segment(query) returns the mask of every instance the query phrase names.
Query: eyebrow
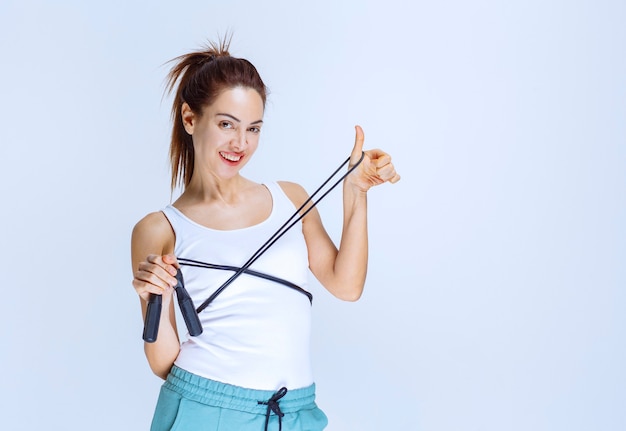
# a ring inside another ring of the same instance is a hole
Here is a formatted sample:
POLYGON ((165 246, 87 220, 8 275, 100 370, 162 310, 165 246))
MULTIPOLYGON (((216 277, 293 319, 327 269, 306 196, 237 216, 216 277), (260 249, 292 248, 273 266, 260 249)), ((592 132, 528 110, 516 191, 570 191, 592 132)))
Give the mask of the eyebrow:
MULTIPOLYGON (((232 115, 225 113, 218 113, 215 115, 221 116, 225 116, 230 118, 235 121, 239 123, 241 123, 241 120, 232 115)), ((263 120, 258 120, 251 123, 249 124, 253 125, 263 123, 263 120)))

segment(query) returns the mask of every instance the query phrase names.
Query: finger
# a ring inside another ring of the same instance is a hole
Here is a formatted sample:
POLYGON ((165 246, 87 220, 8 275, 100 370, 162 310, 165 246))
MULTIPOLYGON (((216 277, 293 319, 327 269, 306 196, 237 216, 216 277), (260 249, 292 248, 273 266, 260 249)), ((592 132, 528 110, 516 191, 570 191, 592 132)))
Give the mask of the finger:
POLYGON ((397 174, 394 167, 391 163, 390 163, 380 168, 379 167, 376 171, 377 176, 382 180, 385 182, 387 181, 391 181, 397 174))
POLYGON ((175 276, 177 272, 178 263, 174 255, 168 254, 170 255, 159 256, 161 255, 149 255, 146 260, 151 263, 159 266, 163 268, 171 274, 169 275, 175 276))
POLYGON ((350 164, 352 165, 358 162, 361 157, 363 151, 364 137, 364 133, 362 129, 358 124, 355 127, 356 136, 355 134, 355 142, 350 158, 350 164))
POLYGON ((162 257, 163 262, 173 266, 172 271, 173 269, 173 275, 177 274, 176 273, 176 269, 180 267, 176 257, 174 254, 167 254, 162 257))
POLYGON ((371 159, 374 161, 375 165, 377 168, 381 168, 391 164, 391 157, 387 154, 381 151, 381 152, 377 153, 376 157, 371 159))
POLYGON ((140 269, 134 273, 134 280, 141 285, 145 286, 145 289, 149 289, 155 293, 163 293, 160 291, 166 290, 175 286, 176 284, 176 279, 168 274, 165 279, 160 277, 153 273, 140 269), (153 291, 154 288, 157 291, 153 291))
POLYGON ((165 293, 167 290, 172 288, 169 286, 165 285, 165 287, 156 285, 145 281, 136 277, 141 275, 136 273, 132 281, 132 284, 138 294, 143 297, 150 293, 160 295, 165 293))
POLYGON ((369 156, 370 155, 372 162, 376 167, 377 172, 384 180, 389 182, 394 183, 398 182, 402 177, 396 173, 394 165, 391 162, 391 156, 380 150, 376 149, 374 150, 370 150, 367 152, 369 156))
POLYGON ((365 151, 366 155, 372 160, 376 167, 380 167, 386 164, 391 162, 391 156, 385 152, 379 149, 371 149, 365 151))
POLYGON ((163 287, 167 285, 175 286, 177 282, 175 275, 168 271, 163 266, 148 262, 142 262, 138 265, 138 269, 136 276, 138 279, 163 287))
POLYGON ((146 299, 149 293, 154 293, 152 294, 162 295, 167 292, 171 289, 174 289, 170 286, 164 287, 157 286, 155 285, 136 278, 133 278, 132 284, 136 291, 142 298, 146 299))

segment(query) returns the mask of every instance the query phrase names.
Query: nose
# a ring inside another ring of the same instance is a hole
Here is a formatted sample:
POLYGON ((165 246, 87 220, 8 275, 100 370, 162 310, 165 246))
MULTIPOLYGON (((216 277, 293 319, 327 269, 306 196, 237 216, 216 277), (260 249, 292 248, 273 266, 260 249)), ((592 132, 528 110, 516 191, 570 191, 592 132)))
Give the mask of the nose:
POLYGON ((234 137, 231 143, 231 145, 234 151, 242 151, 246 148, 247 144, 247 139, 246 132, 247 131, 243 130, 238 133, 236 137, 234 137))

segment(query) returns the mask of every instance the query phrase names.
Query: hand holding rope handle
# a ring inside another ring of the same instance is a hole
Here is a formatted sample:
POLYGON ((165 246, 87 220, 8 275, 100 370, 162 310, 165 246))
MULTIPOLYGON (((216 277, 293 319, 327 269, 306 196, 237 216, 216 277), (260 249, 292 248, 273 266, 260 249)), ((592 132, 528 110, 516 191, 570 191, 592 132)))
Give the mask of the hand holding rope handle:
MULTIPOLYGON (((192 300, 184 286, 184 278, 179 267, 176 274, 177 283, 174 287, 180 310, 190 335, 195 336, 200 335, 203 331, 202 326, 192 300)), ((149 343, 155 342, 157 338, 162 307, 162 295, 150 294, 144 323, 143 340, 149 343)))

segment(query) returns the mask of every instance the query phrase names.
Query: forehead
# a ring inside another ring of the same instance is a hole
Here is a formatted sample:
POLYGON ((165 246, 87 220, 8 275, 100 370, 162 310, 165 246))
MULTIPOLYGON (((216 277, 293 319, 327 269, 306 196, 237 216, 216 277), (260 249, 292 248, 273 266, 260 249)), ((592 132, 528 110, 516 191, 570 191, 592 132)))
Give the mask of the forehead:
POLYGON ((206 108, 206 112, 215 115, 221 113, 226 113, 232 115, 245 121, 257 121, 262 118, 264 110, 263 102, 261 97, 257 91, 251 88, 243 87, 236 87, 223 90, 216 98, 213 103, 206 108))

